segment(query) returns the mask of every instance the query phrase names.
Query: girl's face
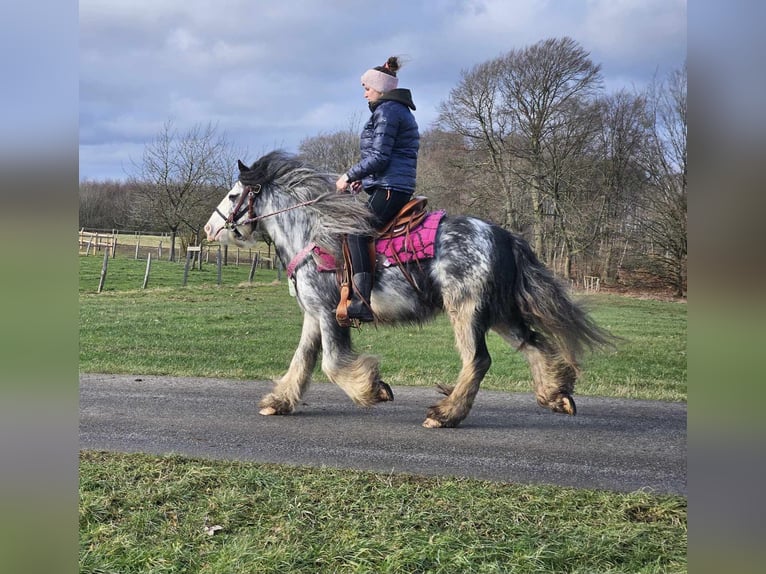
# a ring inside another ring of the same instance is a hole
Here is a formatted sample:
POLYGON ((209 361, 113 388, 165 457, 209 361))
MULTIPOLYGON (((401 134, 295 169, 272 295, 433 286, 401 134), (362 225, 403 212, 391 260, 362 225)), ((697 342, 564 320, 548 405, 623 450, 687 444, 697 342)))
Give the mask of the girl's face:
POLYGON ((369 103, 373 103, 377 101, 381 97, 382 93, 363 84, 364 92, 364 97, 369 103))

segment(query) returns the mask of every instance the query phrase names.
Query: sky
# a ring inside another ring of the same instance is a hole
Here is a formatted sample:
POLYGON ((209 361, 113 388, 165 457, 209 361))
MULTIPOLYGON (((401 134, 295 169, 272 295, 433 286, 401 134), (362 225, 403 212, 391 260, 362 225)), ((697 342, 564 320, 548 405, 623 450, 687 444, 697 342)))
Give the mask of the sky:
POLYGON ((439 105, 459 82, 462 71, 513 50, 523 49, 543 40, 567 36, 575 40, 602 69, 605 91, 637 90, 683 66, 687 53, 687 0, 374 0, 79 0, 79 180, 122 180, 135 171, 145 146, 157 136, 168 121, 179 131, 211 124, 250 162, 275 148, 296 152, 302 139, 356 127, 369 114, 359 79, 364 70, 383 63, 389 55, 401 55, 406 63, 398 73, 400 87, 412 89, 420 131, 433 126, 439 105))

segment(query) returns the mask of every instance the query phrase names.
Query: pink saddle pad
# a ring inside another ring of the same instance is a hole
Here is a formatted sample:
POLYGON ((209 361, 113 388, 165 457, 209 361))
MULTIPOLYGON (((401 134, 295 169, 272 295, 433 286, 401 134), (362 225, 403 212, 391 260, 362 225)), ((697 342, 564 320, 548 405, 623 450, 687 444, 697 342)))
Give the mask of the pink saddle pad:
MULTIPOLYGON (((432 258, 435 252, 435 237, 440 221, 447 212, 444 210, 437 210, 427 214, 420 224, 409 233, 392 238, 376 240, 376 253, 385 257, 385 266, 432 258)), ((320 271, 333 271, 337 268, 333 256, 318 246, 314 246, 312 251, 320 271)))

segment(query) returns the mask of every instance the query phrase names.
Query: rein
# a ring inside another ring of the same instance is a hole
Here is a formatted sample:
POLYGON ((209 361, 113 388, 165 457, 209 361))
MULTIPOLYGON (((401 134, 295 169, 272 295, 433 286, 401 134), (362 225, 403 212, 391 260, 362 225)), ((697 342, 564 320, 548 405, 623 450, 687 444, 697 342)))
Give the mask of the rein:
POLYGON ((244 225, 256 222, 262 219, 280 214, 286 212, 299 208, 311 205, 319 201, 324 198, 321 196, 311 200, 305 201, 286 208, 269 213, 258 216, 251 216, 247 219, 237 224, 238 225, 244 225))
POLYGON ((229 215, 225 216, 217 207, 215 211, 225 220, 227 227, 232 228, 236 231, 236 226, 251 224, 266 218, 290 211, 299 208, 311 205, 318 202, 324 198, 324 196, 319 196, 311 200, 304 201, 289 207, 269 213, 256 216, 254 212, 254 201, 255 197, 261 190, 260 184, 254 187, 246 186, 240 196, 236 204, 229 215), (238 220, 247 212, 248 218, 243 221, 238 220), (247 199, 247 209, 241 209, 246 199, 247 199))

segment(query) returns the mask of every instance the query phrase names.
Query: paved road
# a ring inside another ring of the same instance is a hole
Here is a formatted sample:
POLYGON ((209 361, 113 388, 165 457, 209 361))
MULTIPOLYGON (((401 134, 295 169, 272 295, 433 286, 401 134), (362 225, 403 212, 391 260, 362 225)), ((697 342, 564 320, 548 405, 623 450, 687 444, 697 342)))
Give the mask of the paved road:
POLYGON ((80 376, 80 448, 126 452, 173 453, 216 459, 231 459, 299 465, 327 466, 385 472, 459 476, 505 482, 542 483, 619 491, 646 489, 658 493, 686 494, 686 404, 577 396, 578 416, 557 415, 537 407, 531 394, 480 391, 469 417, 456 429, 425 429, 420 426, 427 408, 439 396, 434 389, 403 387, 394 388, 396 400, 367 410, 355 407, 339 388, 330 384, 314 383, 297 412, 289 416, 269 417, 257 415, 257 402, 271 387, 271 383, 195 378, 84 374, 80 376))

